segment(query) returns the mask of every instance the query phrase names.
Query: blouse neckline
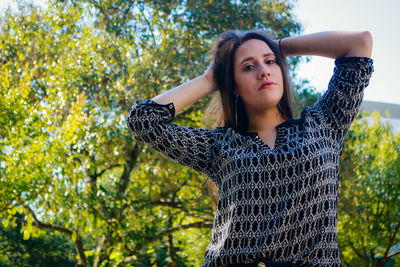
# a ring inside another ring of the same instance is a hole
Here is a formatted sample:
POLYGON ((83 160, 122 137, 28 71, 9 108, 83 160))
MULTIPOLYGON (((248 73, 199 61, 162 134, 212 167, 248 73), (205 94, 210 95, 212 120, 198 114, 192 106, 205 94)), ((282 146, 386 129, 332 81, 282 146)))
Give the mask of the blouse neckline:
POLYGON ((246 132, 242 134, 244 136, 251 137, 254 142, 262 147, 272 150, 279 148, 282 144, 284 140, 285 132, 286 128, 297 124, 301 124, 303 121, 303 111, 300 117, 300 118, 296 119, 292 118, 285 121, 281 123, 276 126, 277 131, 277 135, 275 141, 274 148, 272 148, 259 137, 258 132, 246 132))

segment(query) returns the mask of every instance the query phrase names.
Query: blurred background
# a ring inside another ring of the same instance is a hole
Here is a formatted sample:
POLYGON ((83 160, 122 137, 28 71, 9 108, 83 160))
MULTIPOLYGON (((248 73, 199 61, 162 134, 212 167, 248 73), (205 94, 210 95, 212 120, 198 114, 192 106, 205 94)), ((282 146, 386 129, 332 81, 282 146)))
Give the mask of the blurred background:
MULTIPOLYGON (((215 37, 229 29, 256 29, 269 31, 277 38, 328 30, 368 30, 372 33, 374 44, 372 57, 376 68, 366 92, 361 112, 346 137, 341 164, 338 235, 343 266, 400 266, 400 88, 396 81, 400 54, 398 48, 400 20, 396 17, 400 2, 393 0, 374 1, 312 0, 286 1, 216 1, 88 0, 8 1, 2 0, 0 7, 0 266, 198 266, 202 264, 205 250, 210 240, 217 195, 214 185, 205 177, 166 159, 132 138, 125 124, 125 118, 133 104, 176 86, 203 73, 210 61, 208 52, 215 37)), ((293 84, 295 113, 299 114, 304 107, 312 105, 325 91, 334 67, 334 60, 317 57, 289 58, 293 84)), ((203 116, 211 97, 207 97, 177 115, 173 123, 195 127, 214 127, 213 118, 203 116)))

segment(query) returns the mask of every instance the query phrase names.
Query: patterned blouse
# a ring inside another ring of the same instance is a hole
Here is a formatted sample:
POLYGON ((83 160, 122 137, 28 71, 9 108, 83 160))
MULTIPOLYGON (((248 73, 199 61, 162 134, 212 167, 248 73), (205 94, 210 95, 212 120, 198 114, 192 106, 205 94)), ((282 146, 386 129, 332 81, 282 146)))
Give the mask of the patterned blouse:
POLYGON ((150 100, 134 106, 127 118, 127 124, 136 139, 147 144, 164 155, 187 166, 203 173, 214 181, 219 191, 219 198, 212 231, 212 239, 205 252, 204 266, 224 266, 237 263, 250 263, 262 258, 275 261, 291 261, 301 266, 340 266, 337 237, 339 165, 344 137, 357 114, 362 100, 364 88, 368 85, 373 69, 372 58, 345 57, 336 59, 334 73, 329 83, 328 89, 313 107, 306 107, 298 119, 291 119, 277 125, 277 136, 273 150, 261 140, 256 133, 239 134, 230 128, 218 127, 212 130, 179 126, 172 123, 175 113, 173 103, 162 105, 150 100))

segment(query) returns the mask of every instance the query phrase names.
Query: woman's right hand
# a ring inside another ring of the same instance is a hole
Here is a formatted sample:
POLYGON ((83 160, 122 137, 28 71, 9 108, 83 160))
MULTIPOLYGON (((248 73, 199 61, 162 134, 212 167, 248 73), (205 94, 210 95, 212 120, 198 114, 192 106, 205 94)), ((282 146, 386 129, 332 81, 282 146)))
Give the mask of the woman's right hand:
POLYGON ((168 104, 172 102, 175 107, 175 115, 177 114, 186 107, 192 104, 216 90, 217 90, 217 86, 214 78, 213 71, 213 66, 211 65, 204 74, 201 75, 192 80, 191 80, 172 89, 165 91, 158 95, 152 98, 152 100, 160 104, 168 104))
POLYGON ((217 84, 214 78, 213 64, 211 64, 207 69, 203 75, 206 80, 210 83, 210 87, 211 87, 213 91, 216 91, 218 87, 217 88, 217 84))

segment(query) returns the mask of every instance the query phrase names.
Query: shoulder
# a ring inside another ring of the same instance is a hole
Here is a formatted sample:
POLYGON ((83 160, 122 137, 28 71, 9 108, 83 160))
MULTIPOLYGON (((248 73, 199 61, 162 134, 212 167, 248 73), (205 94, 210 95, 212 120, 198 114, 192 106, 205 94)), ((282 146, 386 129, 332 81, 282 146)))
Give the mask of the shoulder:
POLYGON ((373 60, 371 58, 363 57, 342 57, 336 59, 335 62, 334 77, 339 78, 342 80, 346 80, 350 82, 369 80, 374 70, 373 64, 373 60))

